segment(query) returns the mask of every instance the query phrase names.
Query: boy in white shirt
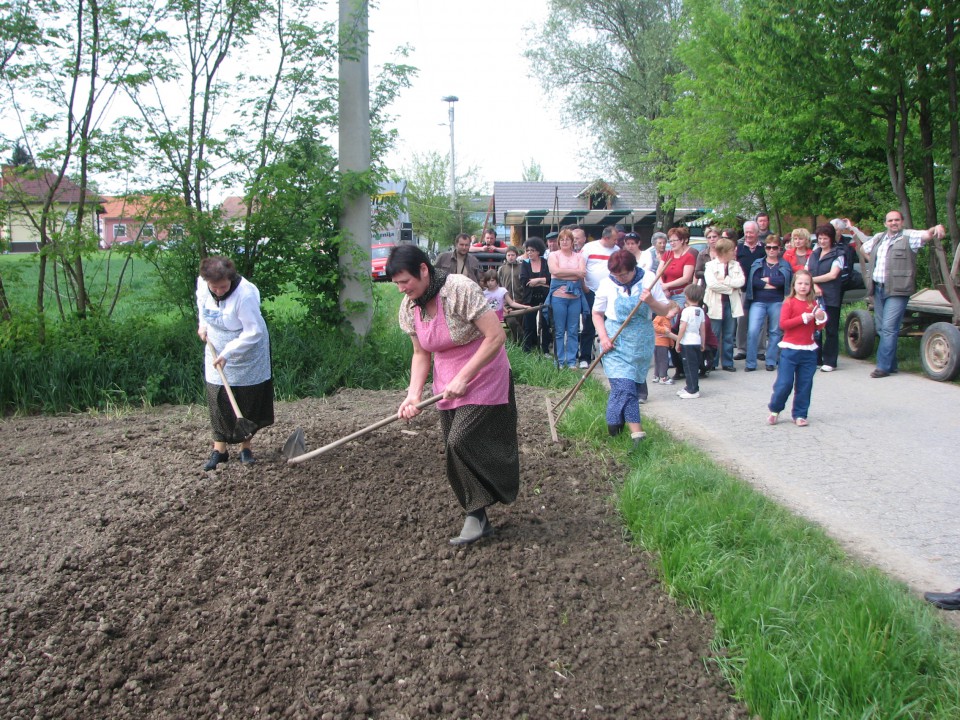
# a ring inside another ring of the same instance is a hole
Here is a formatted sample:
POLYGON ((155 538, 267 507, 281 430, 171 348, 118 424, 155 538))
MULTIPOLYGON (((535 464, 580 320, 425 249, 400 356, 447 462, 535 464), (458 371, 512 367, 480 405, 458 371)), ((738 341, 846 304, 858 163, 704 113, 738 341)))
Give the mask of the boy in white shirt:
POLYGON ((699 374, 706 338, 702 328, 706 315, 701 305, 704 294, 704 288, 696 283, 686 286, 684 293, 687 302, 681 313, 676 348, 681 355, 686 382, 686 386, 677 393, 681 399, 692 399, 699 398, 699 374))

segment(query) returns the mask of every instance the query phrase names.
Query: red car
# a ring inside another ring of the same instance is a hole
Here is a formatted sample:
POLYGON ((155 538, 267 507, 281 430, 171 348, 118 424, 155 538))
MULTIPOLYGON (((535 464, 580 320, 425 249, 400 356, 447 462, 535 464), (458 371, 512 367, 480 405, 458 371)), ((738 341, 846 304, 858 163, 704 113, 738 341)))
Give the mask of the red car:
POLYGON ((371 276, 374 281, 387 281, 385 270, 386 262, 391 250, 396 246, 392 243, 374 244, 371 247, 371 276))

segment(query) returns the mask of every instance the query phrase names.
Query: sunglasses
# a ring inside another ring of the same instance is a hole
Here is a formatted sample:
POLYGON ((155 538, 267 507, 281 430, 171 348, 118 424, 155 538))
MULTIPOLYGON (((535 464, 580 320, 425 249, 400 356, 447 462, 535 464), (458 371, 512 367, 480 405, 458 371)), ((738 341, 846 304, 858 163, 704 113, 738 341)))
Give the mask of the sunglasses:
POLYGON ((764 247, 767 250, 775 250, 779 251, 780 250, 780 246, 770 245, 768 245, 764 247))

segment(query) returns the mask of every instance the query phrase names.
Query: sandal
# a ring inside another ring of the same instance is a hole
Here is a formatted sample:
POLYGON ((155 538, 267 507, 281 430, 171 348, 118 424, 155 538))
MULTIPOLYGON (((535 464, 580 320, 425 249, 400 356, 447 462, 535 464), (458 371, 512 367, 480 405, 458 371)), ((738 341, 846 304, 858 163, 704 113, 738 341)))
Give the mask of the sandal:
POLYGON ((808 426, 808 422, 806 418, 796 418, 795 420, 795 424, 799 427, 806 427, 808 426))
POLYGON ((779 413, 773 413, 771 412, 768 417, 767 421, 770 426, 777 424, 779 413))

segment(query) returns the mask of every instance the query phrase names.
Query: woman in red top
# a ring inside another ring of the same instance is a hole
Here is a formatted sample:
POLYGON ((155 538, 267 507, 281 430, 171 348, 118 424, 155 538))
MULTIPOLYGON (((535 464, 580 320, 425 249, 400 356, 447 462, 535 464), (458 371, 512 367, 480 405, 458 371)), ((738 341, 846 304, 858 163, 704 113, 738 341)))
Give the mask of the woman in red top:
POLYGON ((664 254, 663 260, 668 261, 673 258, 665 270, 661 279, 663 289, 668 298, 683 307, 685 303, 684 290, 693 280, 697 254, 688 247, 689 239, 689 230, 685 227, 676 227, 667 231, 667 236, 670 247, 664 254))
POLYGON ((783 303, 780 314, 780 326, 783 331, 783 338, 779 344, 780 350, 777 376, 768 408, 770 412, 768 419, 769 425, 775 425, 792 389, 794 393, 792 416, 796 426, 806 427, 813 381, 817 368, 817 347, 814 336, 815 331, 824 327, 827 321, 827 314, 817 305, 811 273, 800 269, 794 276, 790 293, 783 303))

